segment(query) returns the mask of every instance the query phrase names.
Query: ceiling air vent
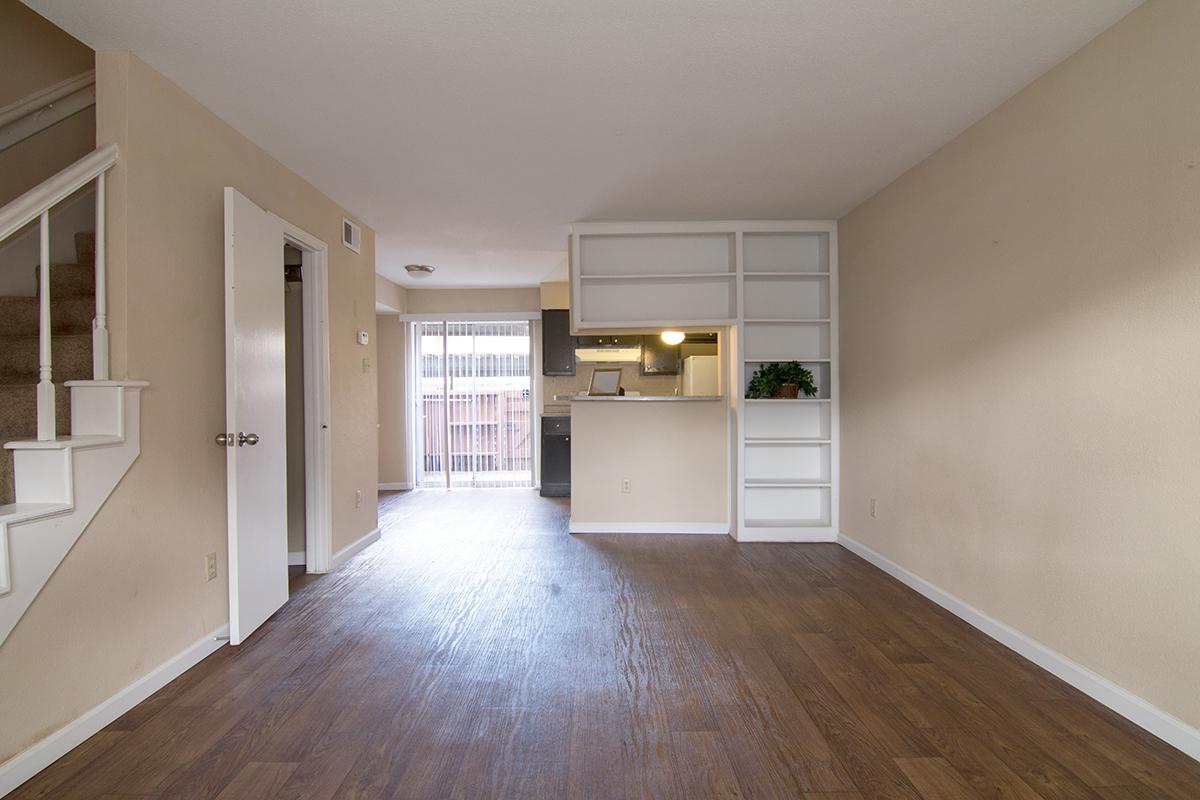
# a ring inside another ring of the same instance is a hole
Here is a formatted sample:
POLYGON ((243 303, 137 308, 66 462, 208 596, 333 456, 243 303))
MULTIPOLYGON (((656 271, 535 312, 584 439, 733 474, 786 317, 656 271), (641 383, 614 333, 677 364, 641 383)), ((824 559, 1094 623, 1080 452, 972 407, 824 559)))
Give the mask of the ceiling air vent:
POLYGON ((360 254, 361 240, 361 230, 360 226, 345 218, 342 219, 342 241, 343 245, 355 252, 360 254))

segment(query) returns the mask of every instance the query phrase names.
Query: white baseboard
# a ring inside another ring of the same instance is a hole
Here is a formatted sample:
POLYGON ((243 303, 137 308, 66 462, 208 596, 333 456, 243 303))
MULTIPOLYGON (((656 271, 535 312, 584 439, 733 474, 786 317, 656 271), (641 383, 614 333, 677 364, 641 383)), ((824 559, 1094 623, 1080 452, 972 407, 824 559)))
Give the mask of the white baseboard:
POLYGON ((729 523, 671 522, 647 522, 637 523, 615 522, 580 522, 570 521, 568 531, 572 534, 601 533, 627 533, 728 535, 730 531, 729 523))
POLYGON ((393 482, 389 483, 378 483, 378 491, 397 491, 410 490, 414 489, 414 484, 411 482, 393 482))
POLYGON ((306 564, 306 551, 290 551, 288 554, 288 566, 301 566, 306 564))
POLYGON ((379 540, 381 535, 379 529, 375 528, 356 541, 338 551, 333 555, 332 562, 334 569, 338 566, 355 555, 362 550, 379 540))
POLYGON ((5 796, 96 733, 225 644, 228 636, 228 624, 209 633, 128 686, 79 717, 0 765, 0 797, 5 796))
POLYGON ((877 552, 841 533, 837 539, 842 546, 866 560, 999 642, 1196 760, 1200 761, 1200 731, 1085 667, 987 614, 911 572, 877 552))

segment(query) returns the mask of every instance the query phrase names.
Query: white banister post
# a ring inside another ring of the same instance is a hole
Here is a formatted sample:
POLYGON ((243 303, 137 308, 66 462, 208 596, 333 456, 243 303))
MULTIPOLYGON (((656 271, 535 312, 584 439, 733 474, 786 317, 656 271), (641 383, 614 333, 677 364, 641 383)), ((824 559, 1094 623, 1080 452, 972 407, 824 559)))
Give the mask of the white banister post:
POLYGON ((39 323, 39 381, 37 389, 37 433, 39 441, 54 440, 56 436, 55 388, 52 379, 52 365, 50 299, 50 254, 49 231, 49 211, 45 210, 40 214, 39 323))
POLYGON ((94 270, 95 274, 95 315, 93 323, 93 379, 98 380, 109 380, 109 344, 106 309, 106 273, 105 256, 106 252, 105 235, 106 228, 105 215, 105 173, 101 172, 96 178, 94 270))

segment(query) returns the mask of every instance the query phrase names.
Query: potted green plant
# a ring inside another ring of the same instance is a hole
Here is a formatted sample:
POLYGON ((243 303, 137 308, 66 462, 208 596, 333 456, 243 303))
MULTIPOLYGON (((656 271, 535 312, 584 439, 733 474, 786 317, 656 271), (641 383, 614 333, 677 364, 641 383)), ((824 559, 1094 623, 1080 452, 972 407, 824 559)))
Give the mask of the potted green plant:
POLYGON ((813 374, 798 361, 764 363, 757 369, 747 385, 746 394, 747 399, 793 399, 798 397, 802 391, 805 397, 817 396, 818 391, 813 374))

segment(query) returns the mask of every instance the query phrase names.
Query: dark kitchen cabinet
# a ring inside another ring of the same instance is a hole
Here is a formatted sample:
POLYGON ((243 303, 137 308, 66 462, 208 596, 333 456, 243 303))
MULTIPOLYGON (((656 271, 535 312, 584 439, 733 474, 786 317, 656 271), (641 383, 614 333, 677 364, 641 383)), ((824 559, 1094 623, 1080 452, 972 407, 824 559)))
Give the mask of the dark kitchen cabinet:
POLYGON ((569 310, 542 309, 542 355, 543 359, 542 374, 546 376, 574 376, 576 372, 575 358, 576 338, 570 334, 569 310))
POLYGON ((643 376, 656 375, 678 375, 681 367, 681 361, 680 357, 681 349, 679 345, 669 345, 662 341, 661 336, 648 336, 642 337, 642 349, 643 353, 640 371, 643 376))
POLYGON ((571 475, 570 416, 546 416, 541 418, 541 484, 540 495, 545 496, 570 496, 571 475))

